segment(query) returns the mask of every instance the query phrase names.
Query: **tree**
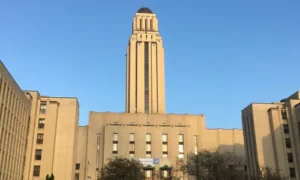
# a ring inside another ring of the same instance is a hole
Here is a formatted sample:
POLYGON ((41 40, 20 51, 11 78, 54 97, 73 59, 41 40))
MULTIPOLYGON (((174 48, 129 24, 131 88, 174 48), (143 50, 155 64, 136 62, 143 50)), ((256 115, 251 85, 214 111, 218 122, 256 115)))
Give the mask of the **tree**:
POLYGON ((246 178, 246 174, 244 168, 245 161, 243 157, 238 156, 234 153, 228 152, 220 153, 222 152, 212 152, 205 150, 194 154, 189 154, 188 157, 187 164, 182 167, 182 170, 190 176, 194 176, 196 180, 241 180, 246 178))
POLYGON ((50 177, 47 173, 46 180, 54 180, 54 176, 52 172, 50 177))
POLYGON ((284 176, 284 175, 281 174, 279 170, 274 171, 272 168, 268 167, 261 167, 260 173, 260 177, 256 178, 250 178, 253 180, 288 180, 289 178, 284 176))
POLYGON ((111 158, 101 171, 101 176, 98 180, 143 180, 145 179, 145 175, 143 171, 143 166, 139 161, 132 159, 132 160, 125 158, 115 157, 117 158, 111 158))

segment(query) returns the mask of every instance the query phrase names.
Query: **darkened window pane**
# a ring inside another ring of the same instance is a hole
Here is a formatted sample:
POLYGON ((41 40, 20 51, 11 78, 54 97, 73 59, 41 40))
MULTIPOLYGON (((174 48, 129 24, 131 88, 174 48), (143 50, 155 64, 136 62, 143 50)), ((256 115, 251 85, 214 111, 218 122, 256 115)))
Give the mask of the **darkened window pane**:
POLYGON ((42 156, 42 150, 40 149, 36 149, 35 156, 35 160, 41 160, 42 156))
POLYGON ((44 128, 45 120, 45 118, 39 118, 38 124, 38 128, 40 128, 40 129, 44 128))
POLYGON ((43 144, 43 134, 37 134, 37 144, 43 144))
POLYGON ((282 119, 285 119, 286 121, 287 117, 287 113, 286 110, 283 110, 281 111, 282 119))
POLYGON ((40 174, 40 166, 34 166, 33 175, 34 176, 39 176, 40 174))
POLYGON ((289 169, 290 171, 290 176, 291 178, 295 178, 296 176, 295 168, 291 168, 289 169))
POLYGON ((288 124, 283 124, 284 132, 284 133, 288 134, 289 132, 289 128, 288 124))
POLYGON ((291 146, 291 140, 288 138, 285 139, 286 143, 286 148, 291 148, 292 144, 291 146))
POLYGON ((149 113, 149 46, 148 42, 145 42, 144 51, 145 52, 144 57, 144 84, 145 82, 144 87, 144 103, 145 113, 149 113))
POLYGON ((293 163, 293 154, 291 153, 287 153, 288 161, 289 163, 293 163))
POLYGON ((75 169, 78 170, 80 169, 80 163, 76 163, 76 165, 75 169))
POLYGON ((46 102, 41 102, 40 107, 40 114, 45 114, 46 112, 46 106, 47 106, 46 102))

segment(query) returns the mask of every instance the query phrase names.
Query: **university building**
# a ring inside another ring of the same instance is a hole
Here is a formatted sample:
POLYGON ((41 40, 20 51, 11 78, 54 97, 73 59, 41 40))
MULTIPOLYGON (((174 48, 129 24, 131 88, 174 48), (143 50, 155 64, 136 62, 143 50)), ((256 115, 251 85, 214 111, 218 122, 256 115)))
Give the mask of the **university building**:
POLYGON ((253 103, 242 110, 242 118, 245 143, 245 149, 249 176, 258 176, 261 167, 270 167, 275 170, 280 170, 281 173, 292 179, 300 179, 300 90, 289 97, 278 102, 270 103, 253 103))
MULTIPOLYGON (((156 172, 168 175, 170 168, 179 169, 181 160, 186 160, 188 153, 195 153, 203 149, 235 152, 239 155, 244 156, 244 147, 243 134, 242 130, 238 129, 224 130, 226 129, 207 129, 205 125, 205 118, 203 114, 196 115, 184 114, 166 114, 165 105, 164 51, 162 38, 159 32, 159 28, 157 16, 149 9, 144 7, 138 10, 133 19, 132 26, 132 33, 129 39, 126 56, 126 112, 122 113, 102 112, 89 112, 89 126, 79 127, 78 145, 76 162, 79 169, 75 171, 77 179, 84 179, 84 177, 90 177, 90 179, 97 179, 100 175, 100 171, 109 158, 116 156, 139 159, 144 165, 147 178, 151 180, 156 172)), ((188 179, 179 171, 175 174, 183 179, 188 179)))
MULTIPOLYGON (((0 179, 17 180, 44 180, 47 175, 54 174, 56 180, 97 180, 100 176, 100 170, 106 163, 108 158, 118 156, 137 159, 144 163, 145 173, 148 179, 153 179, 154 173, 158 172, 167 176, 171 169, 178 169, 181 161, 186 161, 188 153, 195 153, 205 149, 213 151, 229 151, 244 156, 244 141, 242 129, 206 129, 204 114, 195 115, 187 114, 166 114, 165 105, 164 49, 162 37, 160 36, 157 16, 149 8, 140 8, 133 18, 132 31, 127 48, 126 63, 126 97, 125 112, 120 113, 106 112, 89 112, 89 125, 78 127, 79 105, 77 98, 73 97, 52 97, 40 95, 38 91, 22 91, 2 63, 0 63, 0 165, 0 179)), ((187 180, 179 170, 176 175, 187 180)))

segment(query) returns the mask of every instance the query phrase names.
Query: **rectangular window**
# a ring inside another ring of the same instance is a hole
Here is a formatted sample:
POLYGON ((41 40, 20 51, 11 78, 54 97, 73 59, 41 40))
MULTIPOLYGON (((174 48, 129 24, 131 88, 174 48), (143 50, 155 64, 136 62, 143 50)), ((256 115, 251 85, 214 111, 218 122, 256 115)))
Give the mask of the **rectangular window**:
POLYGON ((196 135, 194 135, 194 153, 197 154, 198 152, 198 136, 196 135))
POLYGON ((287 120, 287 114, 286 110, 281 110, 281 115, 283 120, 287 120))
MULTIPOLYGON (((97 142, 96 157, 96 169, 99 169, 100 165, 100 140, 101 134, 98 133, 97 136, 97 142)), ((98 179, 98 174, 97 177, 98 179)))
POLYGON ((118 141, 118 133, 113 133, 113 141, 116 142, 118 141))
POLYGON ((40 114, 45 114, 46 112, 47 103, 44 101, 42 101, 40 105, 40 114))
POLYGON ((147 133, 149 134, 146 134, 146 142, 151 142, 151 134, 147 133))
POLYGON ((166 144, 168 139, 167 134, 163 134, 162 136, 162 140, 163 144, 165 142, 166 144))
POLYGON ((163 152, 167 152, 168 150, 168 145, 167 144, 163 144, 162 146, 162 150, 163 152))
POLYGON ((129 140, 130 142, 134 142, 135 140, 135 134, 134 133, 130 133, 129 140))
POLYGON ((37 144, 43 144, 43 134, 37 134, 37 144))
POLYGON ((129 158, 134 158, 134 153, 130 153, 129 156, 129 158))
POLYGON ((150 30, 153 31, 153 20, 151 18, 150 23, 150 30))
POLYGON ((285 139, 286 144, 286 148, 291 148, 292 144, 291 146, 291 140, 288 138, 285 139))
POLYGON ((38 165, 34 166, 33 172, 33 176, 37 177, 40 176, 40 166, 36 166, 38 165))
POLYGON ((129 144, 129 151, 134 151, 135 149, 135 145, 133 144, 129 144))
POLYGON ((147 178, 151 178, 152 176, 152 170, 146 170, 145 173, 145 177, 147 178))
POLYGON ((184 138, 183 134, 179 134, 178 137, 178 141, 179 143, 183 143, 184 141, 184 140, 183 136, 184 138))
POLYGON ((283 124, 284 133, 287 134, 289 133, 289 128, 288 124, 283 124))
POLYGON ((146 144, 146 149, 147 153, 149 151, 151 151, 151 144, 146 144))
POLYGON ((289 163, 293 163, 293 154, 291 153, 287 153, 288 161, 289 163))
POLYGON ((80 163, 76 163, 75 168, 76 170, 80 170, 80 163))
POLYGON ((289 168, 290 172, 290 176, 291 178, 295 178, 296 177, 296 173, 295 168, 289 168))
POLYGON ((179 143, 178 150, 179 153, 183 153, 184 151, 184 147, 181 143, 180 145, 179 143))
POLYGON ((114 143, 113 146, 113 151, 118 151, 118 144, 114 143))
POLYGON ((75 173, 75 180, 79 180, 79 173, 75 173))
POLYGON ((38 128, 43 129, 45 124, 45 118, 39 118, 38 123, 38 128))
POLYGON ((35 160, 41 160, 42 156, 42 150, 40 149, 36 149, 35 154, 35 160))
POLYGON ((145 102, 144 106, 146 115, 148 112, 149 114, 149 46, 148 42, 145 42, 144 45, 144 92, 145 90, 144 95, 144 104, 145 102))

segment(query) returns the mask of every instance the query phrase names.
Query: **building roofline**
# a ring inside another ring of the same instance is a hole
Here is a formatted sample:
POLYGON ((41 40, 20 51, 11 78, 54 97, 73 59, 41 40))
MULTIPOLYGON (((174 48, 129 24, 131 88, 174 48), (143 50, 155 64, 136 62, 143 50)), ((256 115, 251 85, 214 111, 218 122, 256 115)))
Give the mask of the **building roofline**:
POLYGON ((207 130, 243 130, 240 128, 208 128, 206 127, 207 130))
POLYGON ((102 112, 96 111, 89 111, 89 113, 100 113, 104 114, 104 113, 119 114, 137 114, 144 115, 142 114, 147 115, 176 115, 174 116, 179 115, 183 115, 198 116, 206 116, 203 114, 189 114, 187 113, 183 114, 167 113, 162 114, 160 113, 151 113, 147 114, 143 113, 136 113, 120 112, 114 112, 106 111, 102 112))
POLYGON ((0 58, 0 63, 4 68, 5 70, 11 78, 14 83, 16 84, 17 88, 19 88, 21 91, 24 97, 28 102, 30 105, 30 101, 29 100, 23 92, 22 88, 21 88, 14 78, 12 74, 10 72, 6 67, 0 58))

